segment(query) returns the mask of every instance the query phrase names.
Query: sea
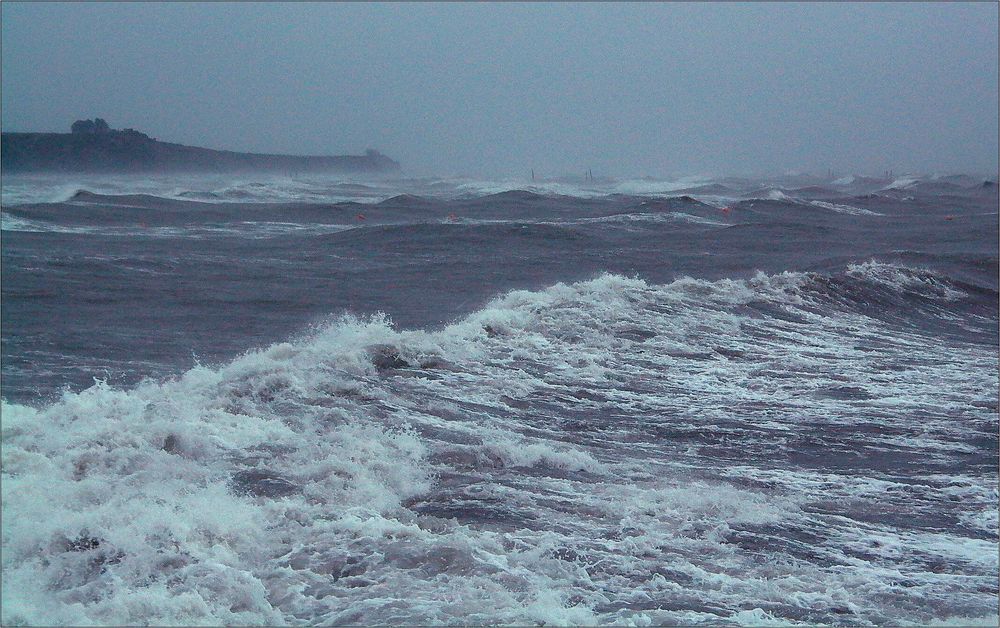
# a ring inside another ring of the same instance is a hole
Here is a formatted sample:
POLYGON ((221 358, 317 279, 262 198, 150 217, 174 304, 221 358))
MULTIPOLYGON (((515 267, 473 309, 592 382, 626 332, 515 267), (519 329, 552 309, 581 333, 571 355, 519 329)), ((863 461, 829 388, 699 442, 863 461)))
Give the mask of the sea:
POLYGON ((2 625, 679 625, 997 626, 998 616, 998 200, 996 179, 963 175, 598 178, 499 178, 243 174, 151 176, 4 175, 2 183, 2 625))

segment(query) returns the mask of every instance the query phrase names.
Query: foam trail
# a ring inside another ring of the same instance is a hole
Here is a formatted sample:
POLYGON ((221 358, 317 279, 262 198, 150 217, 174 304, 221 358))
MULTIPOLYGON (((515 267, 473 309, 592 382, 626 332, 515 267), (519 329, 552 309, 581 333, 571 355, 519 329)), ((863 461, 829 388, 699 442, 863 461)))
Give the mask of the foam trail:
POLYGON ((811 201, 811 205, 817 206, 837 212, 853 215, 865 215, 878 216, 885 215, 873 211, 848 205, 831 203, 820 201, 811 201))

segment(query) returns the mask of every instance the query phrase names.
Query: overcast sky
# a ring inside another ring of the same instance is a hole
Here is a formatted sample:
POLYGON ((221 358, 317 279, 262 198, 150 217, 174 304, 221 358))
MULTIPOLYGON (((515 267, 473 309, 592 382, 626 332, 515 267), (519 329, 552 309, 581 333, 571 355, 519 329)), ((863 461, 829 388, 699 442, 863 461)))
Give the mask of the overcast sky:
POLYGON ((998 5, 993 2, 966 4, 675 4, 346 4, 2 3, 2 126, 5 131, 67 131, 74 119, 102 116, 115 128, 133 127, 165 141, 235 150, 311 154, 355 153, 372 146, 401 161, 407 173, 518 176, 533 168, 544 175, 586 171, 619 176, 849 171, 996 172, 998 157, 998 5))

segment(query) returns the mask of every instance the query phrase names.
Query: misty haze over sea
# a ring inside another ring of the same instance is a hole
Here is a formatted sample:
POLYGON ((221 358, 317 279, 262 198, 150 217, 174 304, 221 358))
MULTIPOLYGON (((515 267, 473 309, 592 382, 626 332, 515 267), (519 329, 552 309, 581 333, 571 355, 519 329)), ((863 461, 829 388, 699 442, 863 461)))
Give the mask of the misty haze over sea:
POLYGON ((998 615, 998 429, 1000 290, 996 4, 92 4, 2 3, 3 178, 0 193, 0 351, 3 625, 604 625, 997 625, 998 615))

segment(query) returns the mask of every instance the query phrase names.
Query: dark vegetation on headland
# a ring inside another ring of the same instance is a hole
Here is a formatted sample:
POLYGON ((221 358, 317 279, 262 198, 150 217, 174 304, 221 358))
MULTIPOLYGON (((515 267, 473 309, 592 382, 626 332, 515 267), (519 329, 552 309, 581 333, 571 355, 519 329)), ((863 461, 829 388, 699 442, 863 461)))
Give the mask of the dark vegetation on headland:
POLYGON ((245 153, 210 149, 160 141, 134 129, 112 130, 103 119, 80 120, 72 124, 72 133, 3 133, 0 149, 0 167, 7 173, 52 172, 139 173, 174 172, 215 173, 250 171, 264 171, 294 174, 305 172, 390 172, 399 170, 400 164, 375 150, 368 150, 364 155, 306 156, 245 153))

